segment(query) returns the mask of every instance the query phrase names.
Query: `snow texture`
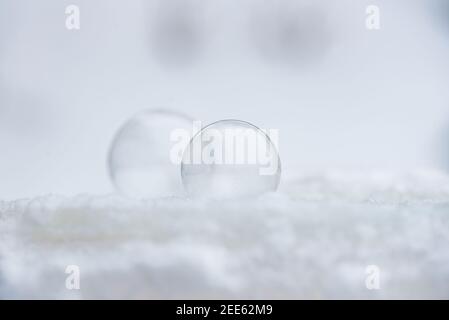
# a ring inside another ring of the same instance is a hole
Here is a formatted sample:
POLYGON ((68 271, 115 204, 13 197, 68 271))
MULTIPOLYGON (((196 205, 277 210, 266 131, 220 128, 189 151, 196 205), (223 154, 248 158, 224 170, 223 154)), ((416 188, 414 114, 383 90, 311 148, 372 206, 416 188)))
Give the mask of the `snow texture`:
POLYGON ((420 173, 397 176, 384 174, 349 174, 327 173, 299 177, 284 183, 278 192, 255 199, 222 202, 196 201, 180 198, 165 198, 137 201, 113 195, 102 196, 84 195, 69 197, 52 195, 0 203, 0 298, 51 298, 74 299, 109 298, 285 298, 289 299, 370 298, 449 298, 449 176, 435 173, 420 173), (68 290, 65 283, 68 276, 65 272, 67 265, 78 265, 80 269, 80 290, 68 290), (366 286, 366 267, 374 264, 380 269, 380 289, 371 291, 366 286))

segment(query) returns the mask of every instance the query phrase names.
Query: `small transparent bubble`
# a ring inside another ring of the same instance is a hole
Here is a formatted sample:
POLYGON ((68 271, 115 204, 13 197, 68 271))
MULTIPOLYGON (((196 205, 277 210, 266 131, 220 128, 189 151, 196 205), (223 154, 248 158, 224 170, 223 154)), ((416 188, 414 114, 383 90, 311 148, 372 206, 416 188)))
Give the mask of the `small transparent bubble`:
POLYGON ((117 190, 124 195, 133 198, 145 198, 183 195, 183 188, 179 173, 182 154, 192 135, 187 136, 183 134, 176 136, 176 132, 181 130, 181 133, 192 132, 192 119, 185 115, 173 111, 145 110, 134 116, 121 127, 111 143, 108 159, 110 177, 117 190))
POLYGON ((221 120, 205 127, 193 137, 183 155, 181 169, 182 182, 188 195, 192 197, 222 199, 252 197, 268 192, 276 191, 280 181, 281 171, 281 164, 276 146, 267 134, 257 127, 247 122, 238 120, 221 120))

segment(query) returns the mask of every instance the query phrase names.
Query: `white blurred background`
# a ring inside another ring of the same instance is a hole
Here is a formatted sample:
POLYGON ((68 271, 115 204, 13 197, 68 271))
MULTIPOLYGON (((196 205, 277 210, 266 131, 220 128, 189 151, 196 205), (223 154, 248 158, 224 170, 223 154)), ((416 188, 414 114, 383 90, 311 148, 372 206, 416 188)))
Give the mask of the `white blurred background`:
POLYGON ((447 170, 449 166, 449 2, 444 0, 268 0, 214 0, 210 1, 188 0, 71 0, 0 0, 0 199, 7 200, 44 194, 108 193, 112 191, 106 168, 106 156, 110 141, 118 127, 133 114, 145 108, 165 108, 181 111, 205 123, 226 118, 235 118, 249 121, 263 128, 280 129, 280 153, 284 168, 283 180, 299 173, 332 169, 351 170, 385 170, 396 171, 426 169, 447 170), (65 25, 65 7, 71 4, 79 5, 81 29, 69 31, 65 25), (380 9, 380 30, 366 30, 367 5, 377 5, 380 9))

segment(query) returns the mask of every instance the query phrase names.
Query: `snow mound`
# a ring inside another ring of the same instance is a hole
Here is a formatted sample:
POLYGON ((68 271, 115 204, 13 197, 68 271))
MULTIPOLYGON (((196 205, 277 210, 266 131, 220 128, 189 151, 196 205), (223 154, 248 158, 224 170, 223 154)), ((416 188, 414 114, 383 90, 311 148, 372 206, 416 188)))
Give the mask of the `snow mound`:
POLYGON ((396 176, 382 174, 347 174, 329 173, 304 176, 284 183, 279 192, 255 199, 221 202, 169 198, 134 201, 114 195, 103 196, 83 195, 74 197, 48 196, 0 203, 0 298, 61 298, 65 299, 116 298, 261 298, 314 299, 337 298, 449 298, 449 176, 431 173, 396 176), (77 265, 80 271, 80 290, 66 289, 67 265, 77 265), (366 284, 370 264, 379 267, 379 289, 368 290, 366 284))

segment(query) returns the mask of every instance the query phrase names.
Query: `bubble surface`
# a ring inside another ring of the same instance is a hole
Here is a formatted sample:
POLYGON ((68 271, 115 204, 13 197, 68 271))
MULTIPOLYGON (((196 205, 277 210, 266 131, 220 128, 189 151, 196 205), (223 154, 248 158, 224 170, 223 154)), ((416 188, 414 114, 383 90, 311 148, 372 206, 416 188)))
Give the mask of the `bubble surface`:
POLYGON ((276 191, 280 181, 281 171, 281 164, 276 146, 265 132, 250 123, 239 120, 220 120, 205 127, 193 137, 183 155, 181 169, 182 182, 187 193, 190 197, 219 199, 252 197, 268 192, 276 191))
POLYGON ((179 172, 181 159, 184 149, 188 144, 191 134, 183 139, 173 140, 172 134, 178 130, 184 130, 184 132, 192 132, 192 125, 193 121, 190 117, 174 111, 144 110, 130 119, 121 127, 111 143, 108 158, 109 171, 111 179, 116 189, 123 195, 134 198, 146 198, 182 195, 184 193, 179 172))

